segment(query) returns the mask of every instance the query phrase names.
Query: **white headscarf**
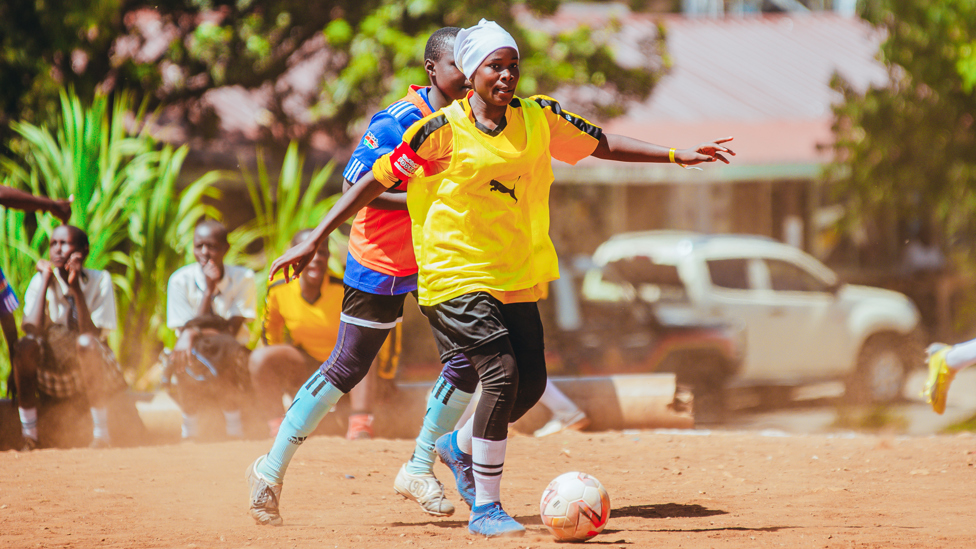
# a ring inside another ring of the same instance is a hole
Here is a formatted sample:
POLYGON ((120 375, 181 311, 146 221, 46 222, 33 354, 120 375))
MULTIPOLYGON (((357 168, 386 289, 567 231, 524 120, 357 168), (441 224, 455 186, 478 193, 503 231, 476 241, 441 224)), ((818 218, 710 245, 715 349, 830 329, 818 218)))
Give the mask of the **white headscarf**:
POLYGON ((501 48, 510 47, 518 51, 517 45, 513 37, 495 22, 482 19, 478 25, 460 30, 457 35, 454 48, 454 58, 457 65, 466 78, 470 79, 482 62, 493 52, 501 48))

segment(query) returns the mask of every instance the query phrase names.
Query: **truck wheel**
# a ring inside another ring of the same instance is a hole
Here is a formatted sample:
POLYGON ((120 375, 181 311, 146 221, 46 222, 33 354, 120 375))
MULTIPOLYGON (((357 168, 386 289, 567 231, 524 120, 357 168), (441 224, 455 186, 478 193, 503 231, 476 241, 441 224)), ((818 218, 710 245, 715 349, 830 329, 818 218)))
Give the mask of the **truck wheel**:
POLYGON ((890 403, 901 397, 907 375, 908 365, 904 351, 905 347, 896 336, 883 335, 870 338, 865 344, 860 353, 856 370, 847 381, 845 397, 848 402, 855 404, 890 403))

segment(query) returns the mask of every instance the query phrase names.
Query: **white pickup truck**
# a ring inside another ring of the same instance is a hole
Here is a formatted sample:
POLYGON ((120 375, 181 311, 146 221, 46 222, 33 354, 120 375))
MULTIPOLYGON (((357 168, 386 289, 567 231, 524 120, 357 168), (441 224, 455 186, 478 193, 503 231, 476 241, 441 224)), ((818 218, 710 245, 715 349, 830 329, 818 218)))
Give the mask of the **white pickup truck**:
POLYGON ((907 296, 890 290, 841 283, 832 270, 799 249, 761 236, 713 235, 675 231, 651 231, 617 235, 598 247, 593 257, 594 266, 584 277, 582 292, 583 303, 635 301, 651 304, 661 324, 703 324, 719 322, 741 326, 743 357, 731 370, 695 371, 708 365, 680 364, 677 375, 700 385, 703 379, 720 386, 789 387, 829 380, 845 380, 847 397, 855 403, 890 402, 901 396, 908 370, 922 361, 918 310, 907 296))

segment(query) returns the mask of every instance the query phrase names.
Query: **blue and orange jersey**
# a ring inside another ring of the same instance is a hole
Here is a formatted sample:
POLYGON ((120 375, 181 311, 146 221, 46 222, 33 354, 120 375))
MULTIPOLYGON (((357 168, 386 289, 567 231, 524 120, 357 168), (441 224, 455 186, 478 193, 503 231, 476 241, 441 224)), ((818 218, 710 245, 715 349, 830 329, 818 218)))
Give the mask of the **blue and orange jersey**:
MULTIPOLYGON (((394 277, 407 277, 417 274, 417 269, 411 237, 411 222, 407 211, 380 210, 366 206, 356 215, 350 235, 349 252, 353 259, 365 268, 394 277)), ((390 152, 402 142, 402 137, 407 128, 433 112, 427 96, 428 87, 411 86, 406 96, 374 115, 362 139, 356 148, 343 174, 344 178, 353 185, 370 170, 377 159, 390 152)), ((371 288, 361 288, 349 280, 345 280, 346 284, 370 292, 371 288)))

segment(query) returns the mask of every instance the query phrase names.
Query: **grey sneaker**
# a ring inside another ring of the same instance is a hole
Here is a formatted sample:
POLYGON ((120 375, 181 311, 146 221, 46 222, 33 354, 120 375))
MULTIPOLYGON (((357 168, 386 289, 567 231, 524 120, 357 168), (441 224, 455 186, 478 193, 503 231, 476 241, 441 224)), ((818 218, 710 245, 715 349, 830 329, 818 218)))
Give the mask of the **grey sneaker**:
POLYGON ((417 502, 425 512, 431 515, 441 517, 453 515, 455 509, 454 505, 444 497, 444 486, 431 474, 418 475, 409 473, 404 463, 395 479, 394 486, 395 491, 407 499, 417 502))
POLYGON ((245 477, 249 486, 250 496, 250 504, 249 513, 255 520, 259 524, 277 526, 281 526, 283 521, 279 513, 279 501, 282 488, 282 484, 272 484, 262 477, 256 470, 256 465, 266 456, 260 456, 246 470, 245 477))

